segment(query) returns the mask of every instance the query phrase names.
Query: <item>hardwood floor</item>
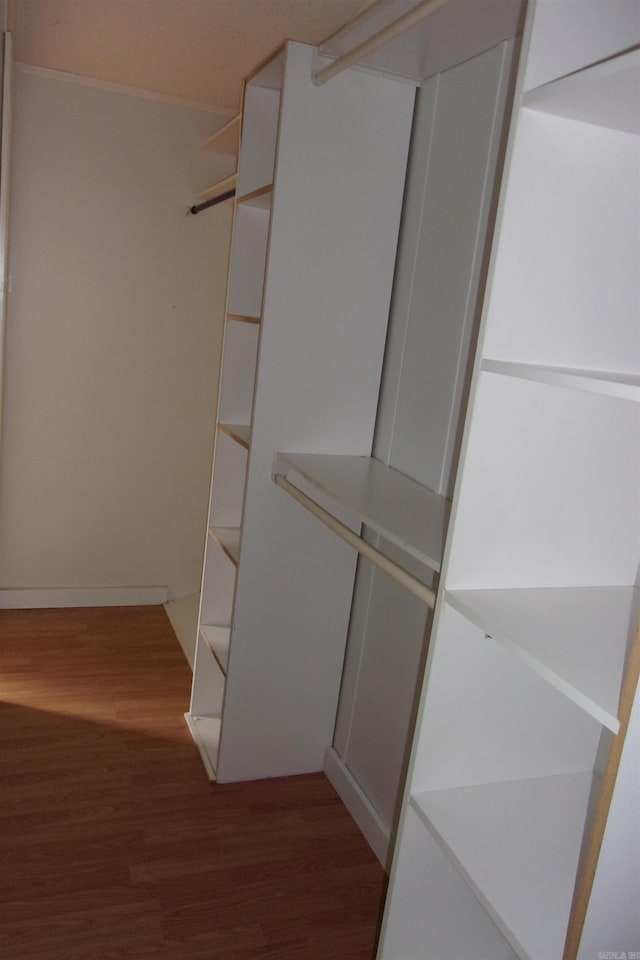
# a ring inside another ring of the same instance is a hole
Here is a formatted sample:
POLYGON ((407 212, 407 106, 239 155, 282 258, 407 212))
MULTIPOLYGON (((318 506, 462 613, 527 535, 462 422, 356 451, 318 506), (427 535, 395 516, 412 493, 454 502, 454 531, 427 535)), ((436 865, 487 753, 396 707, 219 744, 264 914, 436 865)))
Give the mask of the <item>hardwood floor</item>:
POLYGON ((321 774, 231 785, 210 785, 183 718, 189 699, 190 673, 162 607, 0 612, 0 957, 4 960, 356 960, 372 960, 385 879, 383 871, 328 782, 321 774))

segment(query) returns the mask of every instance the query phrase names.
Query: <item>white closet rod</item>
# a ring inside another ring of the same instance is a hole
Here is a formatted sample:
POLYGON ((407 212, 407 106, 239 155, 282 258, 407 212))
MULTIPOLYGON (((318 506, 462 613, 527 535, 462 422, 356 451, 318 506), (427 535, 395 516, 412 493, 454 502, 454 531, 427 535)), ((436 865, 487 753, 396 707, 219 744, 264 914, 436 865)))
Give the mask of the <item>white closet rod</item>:
POLYGON ((450 1, 448 0, 423 0, 418 5, 381 30, 346 53, 327 66, 315 72, 313 82, 317 85, 322 85, 335 76, 401 33, 418 23, 450 1))
POLYGON ((338 520, 280 474, 276 474, 273 478, 275 483, 284 490, 348 544, 405 589, 432 609, 435 605, 435 593, 419 580, 410 574, 338 520))

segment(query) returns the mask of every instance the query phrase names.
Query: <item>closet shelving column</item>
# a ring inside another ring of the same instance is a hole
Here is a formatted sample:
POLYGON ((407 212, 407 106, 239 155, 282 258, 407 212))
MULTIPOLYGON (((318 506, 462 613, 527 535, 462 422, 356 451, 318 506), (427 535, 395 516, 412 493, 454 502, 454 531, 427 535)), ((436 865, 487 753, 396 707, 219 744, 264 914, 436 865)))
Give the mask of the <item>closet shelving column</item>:
POLYGON ((279 57, 250 80, 246 88, 213 485, 211 523, 218 541, 242 525, 236 568, 212 541, 206 563, 221 566, 204 590, 202 625, 231 627, 224 691, 217 700, 208 694, 215 682, 194 677, 194 714, 219 718, 220 735, 214 774, 219 782, 320 771, 335 723, 356 558, 298 510, 270 481, 274 451, 286 449, 367 456, 371 451, 411 126, 414 88, 396 79, 353 71, 323 88, 312 83, 318 53, 306 44, 288 43, 279 57), (229 579, 223 609, 207 609, 205 598, 220 590, 224 576, 229 579), (238 462, 236 473, 220 459, 223 449, 238 462), (218 500, 218 489, 224 489, 227 501, 218 500), (296 540, 303 553, 290 548, 296 540))
POLYGON ((589 960, 601 951, 640 951, 640 775, 640 721, 637 688, 640 657, 638 573, 640 534, 640 346, 638 266, 640 259, 640 51, 616 53, 639 41, 640 5, 591 4, 588 21, 582 5, 542 1, 530 9, 509 160, 452 520, 379 953, 381 960, 480 960, 574 958, 589 960), (548 28, 559 18, 563 29, 551 48, 548 28))
MULTIPOLYGON (((235 186, 236 196, 231 251, 210 504, 191 705, 187 720, 210 778, 216 777, 222 711, 228 665, 236 576, 240 553, 244 493, 251 436, 251 425, 274 170, 282 68, 280 56, 249 80, 245 86, 242 119, 242 142, 237 173, 211 188, 204 200, 235 186)), ((236 117, 204 146, 210 149, 229 147, 238 136, 240 120, 236 117)))

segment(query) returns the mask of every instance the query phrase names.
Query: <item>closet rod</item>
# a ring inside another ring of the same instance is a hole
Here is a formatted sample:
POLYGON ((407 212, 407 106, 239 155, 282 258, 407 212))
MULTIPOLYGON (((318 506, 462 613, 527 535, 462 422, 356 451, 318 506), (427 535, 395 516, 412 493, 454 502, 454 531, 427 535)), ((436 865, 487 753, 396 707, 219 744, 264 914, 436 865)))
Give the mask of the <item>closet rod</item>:
POLYGON ((338 58, 334 62, 315 72, 313 79, 313 83, 320 86, 368 54, 376 50, 387 42, 421 21, 444 5, 450 0, 423 0, 418 5, 369 38, 338 58))
POLYGON ((274 474, 273 481, 342 539, 400 585, 427 605, 431 610, 435 605, 435 593, 424 584, 355 533, 348 527, 339 521, 289 481, 282 474, 274 474))
POLYGON ((189 208, 190 212, 195 215, 202 211, 232 198, 236 195, 236 189, 232 189, 199 204, 194 205, 189 208))

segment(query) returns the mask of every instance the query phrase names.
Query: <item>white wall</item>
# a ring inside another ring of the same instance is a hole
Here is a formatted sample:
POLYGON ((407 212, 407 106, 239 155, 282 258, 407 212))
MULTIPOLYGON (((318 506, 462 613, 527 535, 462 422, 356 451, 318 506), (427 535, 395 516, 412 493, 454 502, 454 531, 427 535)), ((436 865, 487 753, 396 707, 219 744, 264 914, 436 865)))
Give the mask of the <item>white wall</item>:
POLYGON ((221 120, 204 112, 17 71, 16 78, 10 257, 11 274, 6 349, 5 403, 0 476, 0 589, 167 585, 170 598, 198 591, 206 515, 231 210, 221 206, 195 217, 185 215, 197 192, 226 172, 230 159, 208 158, 197 147, 221 120))

